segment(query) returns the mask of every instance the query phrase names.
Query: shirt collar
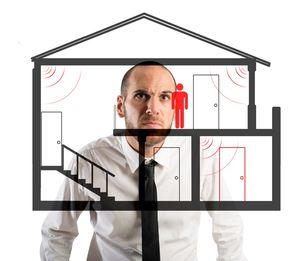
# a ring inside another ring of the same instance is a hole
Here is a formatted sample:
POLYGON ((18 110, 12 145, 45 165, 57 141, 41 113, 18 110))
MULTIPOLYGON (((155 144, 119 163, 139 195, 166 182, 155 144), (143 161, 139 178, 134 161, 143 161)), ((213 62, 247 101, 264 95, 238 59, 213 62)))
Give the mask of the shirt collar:
POLYGON ((170 149, 174 147, 174 144, 173 147, 171 143, 170 142, 170 138, 169 140, 168 135, 165 139, 164 143, 162 147, 157 153, 153 155, 153 158, 156 162, 164 167, 170 168, 171 161, 172 157, 172 155, 174 152, 174 150, 170 149))
POLYGON ((121 142, 125 158, 126 158, 127 163, 129 166, 132 173, 132 174, 135 173, 135 172, 139 165, 139 154, 129 145, 127 141, 126 136, 122 136, 121 138, 121 142))
MULTIPOLYGON (((121 139, 121 143, 126 160, 133 175, 135 173, 139 166, 139 153, 134 150, 128 143, 126 137, 127 136, 122 136, 121 139)), ((172 151, 174 150, 170 150, 167 148, 172 148, 170 142, 170 141, 167 136, 161 149, 154 155, 153 154, 153 159, 158 163, 158 167, 160 164, 161 166, 169 168, 170 167, 172 155, 169 154, 174 152, 172 151)))

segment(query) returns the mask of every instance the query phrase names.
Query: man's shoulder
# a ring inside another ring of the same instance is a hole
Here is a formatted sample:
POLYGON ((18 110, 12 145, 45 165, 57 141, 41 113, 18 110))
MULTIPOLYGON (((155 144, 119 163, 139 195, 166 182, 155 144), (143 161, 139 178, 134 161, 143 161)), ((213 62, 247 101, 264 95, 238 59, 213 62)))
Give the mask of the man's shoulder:
POLYGON ((79 150, 79 153, 82 154, 88 154, 99 151, 102 151, 106 149, 112 150, 116 149, 119 150, 121 145, 121 141, 120 137, 119 137, 111 135, 110 136, 104 137, 102 137, 87 144, 79 150))

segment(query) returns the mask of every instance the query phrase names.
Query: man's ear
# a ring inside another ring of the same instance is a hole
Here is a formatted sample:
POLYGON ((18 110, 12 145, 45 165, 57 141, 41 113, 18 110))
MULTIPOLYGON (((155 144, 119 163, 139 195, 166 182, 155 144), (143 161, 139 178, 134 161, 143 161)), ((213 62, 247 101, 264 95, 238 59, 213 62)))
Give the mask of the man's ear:
POLYGON ((125 116, 124 107, 124 97, 120 95, 117 98, 117 107, 116 109, 119 116, 119 117, 123 118, 125 116))

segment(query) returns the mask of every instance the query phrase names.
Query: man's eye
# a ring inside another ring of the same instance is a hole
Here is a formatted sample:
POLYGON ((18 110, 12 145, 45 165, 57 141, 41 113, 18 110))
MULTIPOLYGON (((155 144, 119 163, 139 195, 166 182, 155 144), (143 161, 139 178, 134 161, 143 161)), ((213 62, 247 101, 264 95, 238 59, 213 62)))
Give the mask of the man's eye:
POLYGON ((168 95, 161 95, 161 99, 166 101, 169 100, 170 100, 170 96, 168 95))
POLYGON ((135 94, 134 98, 138 100, 147 100, 148 96, 147 94, 143 93, 139 93, 135 94))

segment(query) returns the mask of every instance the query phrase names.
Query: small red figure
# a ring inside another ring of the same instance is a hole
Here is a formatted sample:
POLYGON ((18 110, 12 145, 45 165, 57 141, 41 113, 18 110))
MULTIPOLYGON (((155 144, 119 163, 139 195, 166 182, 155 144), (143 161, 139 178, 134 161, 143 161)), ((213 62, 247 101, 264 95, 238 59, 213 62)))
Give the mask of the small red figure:
POLYGON ((175 111, 175 127, 178 128, 184 128, 184 109, 188 109, 188 95, 185 91, 181 91, 183 90, 183 86, 180 82, 176 87, 176 91, 172 93, 172 109, 176 110, 175 111))

